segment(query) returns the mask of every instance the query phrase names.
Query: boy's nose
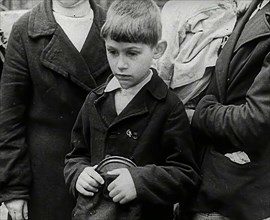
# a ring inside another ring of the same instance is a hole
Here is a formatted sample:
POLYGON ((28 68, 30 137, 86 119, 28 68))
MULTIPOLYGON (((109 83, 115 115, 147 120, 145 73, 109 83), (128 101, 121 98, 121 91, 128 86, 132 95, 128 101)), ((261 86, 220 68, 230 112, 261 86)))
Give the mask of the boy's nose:
POLYGON ((120 56, 117 63, 117 67, 119 70, 123 70, 128 68, 128 65, 124 57, 122 56, 120 56))

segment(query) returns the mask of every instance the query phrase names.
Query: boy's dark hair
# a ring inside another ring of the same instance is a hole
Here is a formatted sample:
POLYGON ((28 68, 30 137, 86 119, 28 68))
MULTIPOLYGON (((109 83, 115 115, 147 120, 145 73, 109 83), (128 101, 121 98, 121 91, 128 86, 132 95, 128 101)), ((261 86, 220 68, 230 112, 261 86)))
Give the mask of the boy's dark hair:
POLYGON ((110 38, 118 42, 139 43, 143 43, 148 45, 152 47, 156 45, 161 38, 161 34, 162 30, 161 25, 160 10, 157 5, 153 0, 115 0, 109 8, 107 14, 106 21, 101 30, 101 37, 105 39, 109 37, 110 38))

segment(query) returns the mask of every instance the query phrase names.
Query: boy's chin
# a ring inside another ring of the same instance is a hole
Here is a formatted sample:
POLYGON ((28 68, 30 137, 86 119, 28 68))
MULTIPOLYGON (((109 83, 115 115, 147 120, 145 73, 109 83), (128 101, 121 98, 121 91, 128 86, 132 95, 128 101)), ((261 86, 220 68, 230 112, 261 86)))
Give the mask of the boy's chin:
POLYGON ((126 90, 132 87, 132 85, 122 85, 120 84, 122 89, 125 89, 126 90))
POLYGON ((123 82, 119 81, 120 85, 122 89, 128 89, 132 87, 133 87, 133 85, 129 83, 125 82, 123 82))

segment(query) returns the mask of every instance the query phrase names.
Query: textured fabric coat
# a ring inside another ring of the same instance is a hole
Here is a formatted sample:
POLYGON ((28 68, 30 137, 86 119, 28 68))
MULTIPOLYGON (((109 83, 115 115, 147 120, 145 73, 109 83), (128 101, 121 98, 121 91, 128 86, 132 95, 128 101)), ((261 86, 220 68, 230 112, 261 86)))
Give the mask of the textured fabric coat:
POLYGON ((69 194, 64 182, 63 171, 65 154, 70 151, 70 133, 78 113, 89 91, 105 81, 110 72, 106 57, 104 43, 99 36, 99 31, 105 18, 103 11, 90 0, 91 6, 94 12, 94 21, 85 43, 80 53, 75 48, 53 17, 51 1, 45 0, 21 18, 14 25, 9 40, 1 82, 0 145, 0 202, 15 199, 29 199, 29 220, 67 220, 71 218, 71 212, 74 205, 73 197, 69 194))
POLYGON ((199 212, 217 212, 234 220, 260 220, 270 217, 270 141, 269 137, 270 125, 270 7, 269 3, 252 18, 250 16, 260 1, 254 0, 245 15, 239 22, 220 55, 216 65, 215 76, 209 90, 209 94, 202 99, 196 109, 192 123, 194 130, 204 138, 197 141, 204 142, 212 148, 207 148, 201 168, 203 176, 202 185, 193 210, 199 212), (249 163, 241 164, 235 163, 223 155, 231 152, 244 151, 250 159, 249 163))
POLYGON ((72 141, 73 151, 67 155, 65 170, 66 182, 75 196, 76 193, 75 184, 79 175, 86 166, 92 166, 98 163, 108 155, 125 157, 133 160, 138 167, 132 168, 128 168, 134 182, 137 193, 137 199, 126 205, 119 205, 115 207, 116 211, 115 215, 104 216, 105 208, 112 207, 103 203, 95 205, 91 205, 94 202, 89 198, 89 206, 85 206, 74 210, 74 219, 79 220, 91 219, 114 220, 124 219, 135 220, 143 220, 156 219, 154 220, 172 219, 173 209, 172 204, 178 201, 184 203, 198 182, 199 178, 197 171, 197 167, 193 155, 193 144, 188 120, 182 103, 171 91, 169 93, 166 85, 155 72, 150 82, 144 86, 123 111, 117 116, 114 106, 114 97, 113 93, 104 93, 105 85, 93 91, 87 98, 74 126, 72 134, 72 141), (134 204, 140 211, 134 214, 134 204), (87 209, 90 206, 92 210, 87 209))

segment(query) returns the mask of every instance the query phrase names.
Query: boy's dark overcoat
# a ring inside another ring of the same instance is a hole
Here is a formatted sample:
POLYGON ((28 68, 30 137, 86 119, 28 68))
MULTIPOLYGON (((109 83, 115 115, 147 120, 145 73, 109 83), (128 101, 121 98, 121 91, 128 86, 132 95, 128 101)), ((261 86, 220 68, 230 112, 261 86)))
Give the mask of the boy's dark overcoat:
POLYGON ((27 200, 30 195, 29 208, 29 220, 70 220, 74 202, 65 185, 63 176, 64 158, 66 153, 70 151, 70 134, 74 122, 87 94, 94 88, 105 81, 110 72, 106 57, 104 43, 99 34, 102 23, 105 19, 105 15, 102 9, 90 1, 94 14, 94 21, 86 41, 80 53, 74 47, 55 20, 52 13, 52 1, 46 0, 26 14, 14 24, 8 45, 5 64, 1 81, 0 156, 0 201, 22 198, 27 200))
POLYGON ((131 159, 137 164, 138 168, 129 168, 132 177, 137 191, 137 198, 135 202, 140 208, 139 213, 134 214, 134 202, 123 206, 119 205, 115 214, 108 216, 108 209, 105 202, 92 207, 92 199, 89 200, 89 206, 84 206, 80 208, 81 204, 77 204, 78 209, 74 209, 75 220, 88 219, 118 220, 122 219, 137 220, 143 220, 156 219, 154 220, 172 219, 172 203, 179 201, 183 204, 191 193, 198 182, 199 177, 197 171, 197 167, 193 155, 193 142, 191 136, 189 123, 183 105, 174 93, 168 92, 168 88, 159 76, 155 73, 150 82, 145 85, 123 111, 117 117, 114 105, 114 97, 113 93, 104 93, 104 86, 94 90, 87 98, 73 128, 72 139, 73 151, 67 155, 65 170, 65 174, 66 180, 71 192, 76 194, 75 185, 78 176, 86 166, 92 166, 98 163, 108 155, 125 157, 131 159))
POLYGON ((202 165, 203 181, 194 211, 199 212, 217 212, 234 220, 244 219, 249 220, 260 220, 270 217, 270 141, 269 137, 270 125, 270 2, 250 19, 250 17, 260 0, 254 0, 245 15, 239 22, 230 38, 223 49, 216 64, 215 77, 209 89, 210 94, 203 98, 197 107, 192 123, 194 130, 202 135, 205 139, 197 139, 200 147, 203 140, 215 149, 207 150, 202 165), (244 151, 252 162, 245 164, 238 164, 233 162, 223 154, 231 152, 244 151))

